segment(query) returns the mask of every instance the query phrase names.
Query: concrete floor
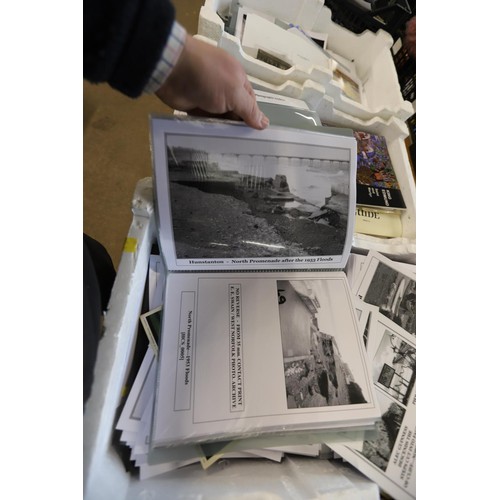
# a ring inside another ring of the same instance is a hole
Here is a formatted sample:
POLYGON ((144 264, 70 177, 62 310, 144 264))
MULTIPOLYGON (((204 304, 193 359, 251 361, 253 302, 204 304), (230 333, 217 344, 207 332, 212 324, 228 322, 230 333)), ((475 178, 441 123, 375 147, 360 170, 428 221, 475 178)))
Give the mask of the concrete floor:
MULTIPOLYGON (((136 184, 139 179, 152 176, 152 170, 149 139, 149 113, 172 113, 171 109, 154 96, 143 96, 137 99, 131 99, 119 93, 106 85, 96 85, 83 81, 83 110, 84 124, 83 147, 83 228, 85 232, 102 243, 110 254, 117 269, 131 220, 131 201, 136 184)), ((172 0, 176 7, 177 19, 191 35, 198 32, 198 20, 200 7, 204 4, 204 0, 172 0)))

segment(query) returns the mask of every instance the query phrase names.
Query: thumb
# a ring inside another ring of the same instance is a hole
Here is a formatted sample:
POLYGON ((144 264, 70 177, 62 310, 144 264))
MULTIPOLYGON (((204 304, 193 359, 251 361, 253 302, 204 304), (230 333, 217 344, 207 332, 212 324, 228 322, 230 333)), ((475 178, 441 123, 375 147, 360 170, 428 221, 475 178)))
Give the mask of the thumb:
POLYGON ((242 87, 240 87, 235 97, 233 112, 240 117, 241 117, 246 124, 256 129, 265 129, 269 124, 269 120, 265 114, 259 109, 253 90, 247 79, 242 87))

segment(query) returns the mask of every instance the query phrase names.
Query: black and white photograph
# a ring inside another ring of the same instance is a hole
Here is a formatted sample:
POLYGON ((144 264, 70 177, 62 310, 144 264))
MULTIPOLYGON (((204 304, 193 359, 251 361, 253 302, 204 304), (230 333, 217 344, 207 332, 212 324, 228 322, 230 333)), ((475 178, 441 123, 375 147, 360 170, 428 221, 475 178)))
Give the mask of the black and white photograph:
POLYGON ((330 304, 332 297, 329 290, 328 280, 277 280, 277 288, 287 402, 288 408, 306 408, 366 403, 364 389, 358 384, 364 378, 354 360, 348 356, 352 353, 352 339, 344 339, 341 330, 332 335, 332 310, 330 304))
POLYGON ((382 390, 405 406, 408 404, 408 399, 415 385, 416 379, 416 349, 401 338, 389 329, 386 328, 376 353, 372 361, 373 371, 373 378, 378 388, 382 390))
POLYGON ((378 262, 376 269, 371 280, 370 284, 365 293, 363 299, 367 303, 378 306, 381 313, 409 333, 416 336, 416 280, 415 280, 382 262, 378 262))
POLYGON ((189 147, 169 146, 167 152, 172 224, 177 259, 285 257, 341 255, 346 242, 349 208, 349 161, 322 160, 315 158, 253 154, 217 153, 189 147))
POLYGON ((385 472, 389 464, 390 458, 397 440, 406 411, 403 407, 384 395, 379 394, 378 397, 380 407, 382 412, 382 419, 376 423, 377 430, 376 439, 364 440, 361 454, 374 465, 385 472))

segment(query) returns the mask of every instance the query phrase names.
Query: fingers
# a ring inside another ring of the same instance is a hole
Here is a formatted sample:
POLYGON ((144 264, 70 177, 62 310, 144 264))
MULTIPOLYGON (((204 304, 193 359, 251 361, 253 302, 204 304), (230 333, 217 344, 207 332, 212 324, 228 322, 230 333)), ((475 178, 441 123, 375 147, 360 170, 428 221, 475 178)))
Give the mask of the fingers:
POLYGON ((254 91, 248 79, 246 77, 243 87, 244 85, 245 90, 249 93, 251 97, 255 99, 256 98, 255 95, 254 91))
POLYGON ((198 114, 200 110, 213 116, 229 116, 242 119, 246 124, 256 129, 265 129, 269 124, 269 120, 258 107, 255 95, 243 67, 233 56, 221 49, 188 36, 182 52, 170 75, 156 94, 164 102, 173 108, 198 114))
POLYGON ((234 98, 234 106, 232 110, 235 114, 241 117, 246 124, 256 129, 265 129, 269 124, 269 120, 261 110, 259 109, 254 92, 246 76, 243 87, 239 87, 234 98))

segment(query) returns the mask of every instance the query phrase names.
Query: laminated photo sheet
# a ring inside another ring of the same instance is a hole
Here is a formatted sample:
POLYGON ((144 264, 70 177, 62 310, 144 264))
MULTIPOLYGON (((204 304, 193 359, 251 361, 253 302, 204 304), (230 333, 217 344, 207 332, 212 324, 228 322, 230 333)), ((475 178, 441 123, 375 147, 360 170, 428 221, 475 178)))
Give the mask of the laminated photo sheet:
POLYGON ((121 414, 116 428, 122 431, 120 440, 131 448, 130 458, 136 466, 143 469, 142 474, 151 477, 185 465, 200 461, 203 468, 207 468, 221 458, 253 458, 258 457, 265 458, 275 461, 280 461, 285 450, 291 453, 313 456, 311 450, 318 445, 305 445, 285 446, 286 450, 270 448, 254 449, 256 445, 266 444, 261 441, 248 440, 247 442, 234 443, 232 442, 222 443, 217 452, 212 449, 203 446, 189 445, 163 450, 160 459, 150 456, 149 436, 151 431, 152 413, 156 372, 156 360, 150 347, 145 356, 121 414), (205 450, 211 454, 206 457, 205 450))
POLYGON ((370 331, 374 328, 377 322, 379 311, 378 307, 364 302, 359 299, 355 299, 355 303, 356 311, 358 318, 360 332, 362 336, 365 347, 368 345, 368 340, 370 335, 370 331))
POLYGON ((173 446, 210 440, 232 439, 290 431, 331 430, 337 428, 345 430, 372 424, 380 416, 364 346, 359 332, 351 293, 344 273, 310 272, 281 272, 277 273, 170 273, 167 279, 152 438, 152 447, 173 446))
POLYGON ((122 441, 126 443, 130 440, 130 433, 137 433, 140 427, 140 421, 144 413, 147 404, 154 392, 157 364, 156 360, 157 350, 156 339, 159 335, 158 331, 152 331, 155 325, 146 321, 150 314, 156 315, 161 310, 165 285, 165 272, 163 263, 160 255, 150 255, 148 278, 148 292, 150 312, 140 317, 150 344, 146 352, 117 423, 115 428, 122 431, 122 441))
POLYGON ((152 397, 142 417, 140 431, 137 435, 137 440, 131 452, 131 459, 135 460, 135 464, 139 467, 139 476, 142 481, 182 467, 200 462, 200 457, 197 449, 184 450, 184 453, 173 453, 169 459, 161 463, 151 464, 149 459, 150 439, 152 411, 153 409, 153 397, 152 397))
POLYGON ((376 252, 370 251, 367 256, 362 269, 353 288, 353 292, 356 298, 377 307, 382 314, 395 325, 401 327, 411 335, 416 336, 416 273, 413 266, 395 262, 376 252))
MULTIPOLYGON (((376 335, 378 324, 379 314, 378 307, 365 303, 359 299, 355 299, 355 308, 359 326, 360 333, 362 336, 363 344, 367 350, 368 346, 368 339, 376 335)), ((364 440, 372 439, 376 436, 376 432, 371 431, 355 436, 347 436, 347 439, 341 439, 337 438, 334 442, 338 445, 344 445, 361 452, 364 440)), ((327 439, 326 443, 331 447, 333 441, 327 439)), ((370 356, 368 353, 368 357, 370 360, 370 356)))
POLYGON ((363 273, 357 282, 354 290, 360 300, 371 300, 371 310, 365 339, 368 357, 371 362, 373 379, 383 418, 377 423, 378 429, 373 439, 369 437, 358 443, 334 444, 327 443, 334 451, 361 471, 397 500, 416 498, 416 334, 414 322, 416 294, 416 275, 414 266, 394 262, 376 252, 369 252, 363 273), (376 289, 381 296, 376 300, 372 300, 373 293, 376 289), (400 311, 405 301, 409 302, 407 309, 400 311), (414 316, 408 317, 408 310, 414 316))
POLYGON ((195 447, 186 447, 182 450, 173 450, 169 457, 160 463, 151 463, 149 458, 151 423, 154 397, 152 395, 145 409, 141 419, 141 425, 132 442, 128 443, 131 449, 131 459, 139 469, 139 476, 141 480, 147 479, 185 466, 200 462, 199 450, 195 447))
POLYGON ((163 311, 163 306, 160 306, 140 315, 140 320, 149 341, 149 346, 153 351, 154 355, 157 356, 158 354, 158 349, 159 341, 161 333, 161 319, 163 311))
POLYGON ((297 455, 313 457, 319 457, 320 453, 322 449, 322 444, 299 445, 284 446, 280 447, 272 448, 274 450, 284 452, 282 453, 297 455))
POLYGON ((351 288, 354 288, 354 284, 355 284, 360 274, 362 269, 363 263, 366 259, 365 255, 351 253, 348 258, 344 271, 346 275, 351 288))
POLYGON ((360 329, 361 330, 365 327, 368 320, 368 313, 363 306, 363 302, 358 299, 355 299, 355 309, 356 315, 360 329))
POLYGON ((133 441, 129 445, 131 449, 131 459, 135 461, 136 465, 146 464, 148 463, 149 439, 153 406, 153 395, 149 400, 147 405, 141 418, 141 424, 133 441))
POLYGON ((318 269, 339 270, 345 267, 352 244, 356 193, 356 141, 351 131, 325 128, 322 132, 271 126, 261 132, 237 122, 168 117, 153 117, 151 123, 156 210, 159 229, 158 239, 168 271, 260 270, 318 269))
MULTIPOLYGON (((344 444, 361 443, 365 439, 371 439, 376 435, 374 425, 364 429, 347 429, 341 430, 337 429, 329 431, 299 432, 285 432, 267 435, 263 435, 247 438, 228 441, 207 442, 199 445, 203 452, 203 456, 210 457, 217 454, 222 455, 230 452, 241 451, 245 451, 249 449, 273 449, 286 451, 286 449, 293 449, 295 454, 301 454, 303 449, 308 451, 304 454, 309 456, 310 448, 318 446, 318 443, 339 443, 344 444)), ((149 463, 160 463, 162 460, 162 455, 176 448, 168 448, 167 447, 154 449, 150 453, 149 463)))
MULTIPOLYGON (((121 431, 120 440, 131 448, 131 459, 135 461, 136 465, 148 465, 151 461, 149 456, 150 450, 150 437, 152 421, 152 414, 155 394, 157 362, 153 349, 149 347, 145 355, 119 418, 116 429, 121 431)), ((196 446, 183 446, 183 447, 167 449, 160 460, 155 462, 151 465, 158 465, 170 463, 184 464, 187 460, 190 463, 200 460, 200 449, 196 446)))
POLYGON ((264 458, 280 463, 285 453, 281 450, 267 449, 253 449, 234 451, 226 451, 222 448, 220 452, 209 456, 205 454, 203 446, 189 445, 165 450, 163 461, 155 461, 150 458, 150 439, 151 423, 153 403, 153 398, 151 398, 141 420, 141 427, 139 431, 135 436, 132 444, 131 459, 140 470, 140 475, 141 479, 149 478, 172 470, 199 462, 203 469, 207 469, 219 460, 223 458, 264 458))
POLYGON ((148 347, 147 351, 141 364, 137 375, 133 383, 118 421, 116 425, 116 429, 125 432, 137 433, 140 429, 141 425, 141 419, 148 403, 154 394, 156 375, 156 368, 157 366, 156 357, 152 348, 148 347))
POLYGON ((348 443, 341 445, 337 443, 327 443, 333 450, 375 482, 385 491, 397 500, 416 499, 416 352, 415 337, 394 324, 380 313, 369 338, 368 351, 372 360, 373 374, 377 397, 382 411, 382 419, 378 424, 377 435, 372 439, 367 439, 360 443, 348 443))
MULTIPOLYGON (((151 429, 153 402, 156 373, 156 359, 150 347, 145 356, 121 414, 116 428, 122 431, 120 440, 131 448, 130 458, 141 471, 141 476, 150 477, 199 461, 203 468, 207 468, 221 458, 265 458, 275 461, 281 461, 284 451, 277 449, 251 449, 253 445, 250 440, 245 446, 249 449, 223 450, 227 446, 221 447, 220 452, 207 457, 204 452, 203 446, 188 445, 175 448, 166 449, 161 460, 151 463, 150 454, 149 437, 151 429)), ((295 453, 309 455, 307 445, 297 447, 295 453)), ((289 446, 288 450, 293 450, 295 446, 289 446)))
POLYGON ((179 468, 194 464, 194 463, 198 462, 198 459, 192 459, 188 460, 158 464, 153 465, 145 464, 141 465, 139 469, 139 478, 141 481, 145 480, 150 479, 156 476, 179 469, 179 468))
POLYGON ((153 254, 150 256, 148 276, 148 286, 149 308, 151 310, 155 309, 163 305, 163 295, 165 287, 165 270, 161 255, 153 254))

